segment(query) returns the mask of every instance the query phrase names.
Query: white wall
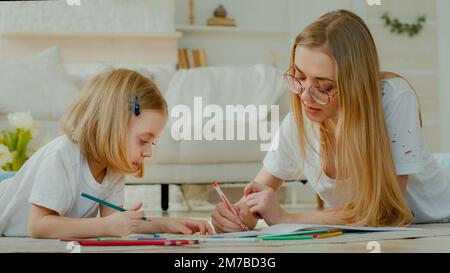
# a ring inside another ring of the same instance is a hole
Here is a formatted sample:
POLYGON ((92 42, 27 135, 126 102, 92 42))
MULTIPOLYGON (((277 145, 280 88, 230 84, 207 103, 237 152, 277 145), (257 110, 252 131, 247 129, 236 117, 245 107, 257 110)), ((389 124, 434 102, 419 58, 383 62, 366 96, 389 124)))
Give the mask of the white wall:
POLYGON ((65 0, 59 0, 57 1, 18 1, 0 2, 0 31, 5 32, 64 32, 101 33, 174 33, 174 9, 173 0, 81 0, 81 6, 69 6, 65 0))
MULTIPOLYGON (((306 25, 328 11, 340 8, 354 10, 355 2, 360 0, 318 0, 314 1, 308 0, 200 0, 194 0, 194 11, 195 21, 194 26, 205 26, 207 19, 213 17, 213 11, 219 4, 223 4, 228 12, 228 17, 235 19, 237 24, 237 31, 183 31, 183 36, 180 42, 180 47, 193 48, 205 48, 209 65, 215 66, 228 65, 249 65, 260 63, 271 65, 275 62, 278 68, 287 68, 289 61, 290 50, 295 37, 306 25)), ((188 0, 175 0, 175 15, 176 25, 188 25, 189 10, 188 5, 188 0)))
MULTIPOLYGON (((207 20, 213 16, 213 11, 219 4, 223 4, 228 12, 228 17, 236 19, 238 27, 252 27, 257 26, 263 28, 286 28, 289 24, 289 16, 282 16, 288 8, 288 1, 284 0, 238 0, 194 0, 195 18, 195 25, 205 25, 207 20)), ((175 0, 175 15, 177 24, 188 24, 188 0, 175 0)))
POLYGON ((448 0, 437 0, 436 6, 437 10, 438 24, 437 28, 438 30, 438 52, 439 56, 438 60, 439 70, 439 99, 440 103, 439 105, 440 109, 441 137, 441 152, 450 153, 450 128, 450 123, 448 119, 450 116, 450 58, 450 3, 448 0))
MULTIPOLYGON (((439 152, 443 150, 441 134, 443 129, 448 126, 441 115, 440 106, 440 102, 442 98, 440 94, 440 80, 445 80, 440 76, 439 59, 439 45, 437 9, 436 0, 384 0, 382 6, 374 6, 367 9, 367 20, 377 45, 383 69, 399 73, 407 78, 414 86, 420 101, 424 124, 423 129, 429 147, 432 152, 439 152), (406 35, 399 35, 390 33, 380 18, 387 9, 391 17, 398 18, 403 22, 414 22, 418 16, 425 14, 427 17, 427 22, 423 30, 416 36, 411 38, 406 35)), ((450 13, 447 10, 447 17, 450 13)))

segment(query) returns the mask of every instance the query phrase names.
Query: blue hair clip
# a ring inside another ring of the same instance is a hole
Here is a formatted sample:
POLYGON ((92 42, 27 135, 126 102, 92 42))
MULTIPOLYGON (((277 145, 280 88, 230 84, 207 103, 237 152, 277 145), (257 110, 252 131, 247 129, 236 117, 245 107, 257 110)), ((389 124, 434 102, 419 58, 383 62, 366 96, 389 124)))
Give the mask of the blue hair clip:
POLYGON ((130 109, 134 114, 135 116, 139 116, 140 114, 140 104, 138 102, 138 96, 131 96, 131 101, 130 108, 132 109, 130 109))

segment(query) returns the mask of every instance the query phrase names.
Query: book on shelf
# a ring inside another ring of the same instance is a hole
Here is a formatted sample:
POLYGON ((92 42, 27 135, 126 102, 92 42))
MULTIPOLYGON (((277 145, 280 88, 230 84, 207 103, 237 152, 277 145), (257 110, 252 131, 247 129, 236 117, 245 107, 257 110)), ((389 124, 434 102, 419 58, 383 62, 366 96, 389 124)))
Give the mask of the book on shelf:
POLYGON ((207 65, 206 57, 206 53, 205 49, 201 49, 199 54, 200 62, 200 66, 202 67, 206 67, 207 65))
POLYGON ((185 61, 186 65, 186 69, 188 69, 192 67, 191 62, 189 56, 189 50, 186 48, 183 49, 183 54, 185 61))
POLYGON ((189 67, 187 68, 194 68, 196 67, 195 62, 195 60, 193 54, 193 50, 191 49, 186 49, 186 54, 188 61, 189 67))
POLYGON ((194 63, 195 67, 200 67, 202 66, 200 60, 200 50, 198 49, 193 49, 192 52, 194 63))
POLYGON ((234 19, 228 18, 218 17, 214 17, 207 20, 207 25, 212 26, 236 26, 236 22, 234 19))
POLYGON ((183 53, 182 49, 179 49, 177 50, 178 54, 178 68, 181 69, 185 69, 185 65, 183 57, 183 53))
POLYGON ((185 48, 182 48, 178 49, 178 63, 179 69, 188 69, 190 68, 190 64, 188 56, 188 50, 185 48))
POLYGON ((207 66, 206 57, 206 53, 205 49, 197 49, 197 48, 190 50, 185 48, 181 48, 179 49, 178 50, 178 68, 181 69, 187 69, 197 67, 205 67, 207 66))

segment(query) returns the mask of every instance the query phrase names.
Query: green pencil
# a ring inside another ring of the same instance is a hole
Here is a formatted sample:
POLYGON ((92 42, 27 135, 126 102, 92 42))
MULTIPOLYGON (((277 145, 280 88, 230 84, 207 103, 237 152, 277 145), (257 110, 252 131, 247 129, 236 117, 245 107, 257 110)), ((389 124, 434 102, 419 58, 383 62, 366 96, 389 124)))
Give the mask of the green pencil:
POLYGON ((270 238, 274 238, 284 236, 288 236, 301 235, 318 234, 327 233, 330 231, 327 229, 319 229, 317 230, 306 230, 289 233, 277 234, 266 235, 260 236, 257 238, 263 239, 270 238))
POLYGON ((297 240, 310 239, 314 239, 314 236, 310 235, 284 235, 286 236, 281 236, 263 237, 258 237, 258 239, 261 239, 265 241, 268 240, 297 240))
MULTIPOLYGON (((126 211, 127 210, 123 208, 110 203, 104 200, 102 200, 100 199, 85 193, 81 193, 81 196, 96 202, 111 208, 122 212, 126 211)), ((145 217, 140 218, 145 221, 150 221, 150 219, 148 219, 145 217)))

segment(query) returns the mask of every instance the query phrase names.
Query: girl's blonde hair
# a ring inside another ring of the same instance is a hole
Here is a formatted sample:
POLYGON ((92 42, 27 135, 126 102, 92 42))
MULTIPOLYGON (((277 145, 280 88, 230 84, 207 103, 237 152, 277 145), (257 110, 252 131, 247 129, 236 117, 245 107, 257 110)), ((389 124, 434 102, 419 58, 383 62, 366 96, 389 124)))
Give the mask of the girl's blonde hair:
MULTIPOLYGON (((338 92, 339 117, 336 125, 335 136, 336 144, 334 152, 336 171, 337 193, 345 183, 351 183, 349 195, 346 203, 343 208, 351 212, 346 220, 348 224, 357 225, 384 226, 402 226, 412 224, 412 214, 402 193, 395 170, 391 147, 391 141, 389 137, 382 106, 380 80, 389 77, 396 77, 396 74, 380 72, 379 58, 373 38, 368 28, 362 19, 349 11, 337 10, 326 14, 305 28, 296 38, 291 54, 291 72, 294 76, 294 64, 296 47, 318 48, 331 57, 335 64, 336 74, 336 85, 338 92)), ((291 98, 293 115, 297 125, 301 158, 306 158, 306 145, 314 151, 312 143, 305 130, 303 107, 300 97, 292 92, 291 98)), ((330 129, 332 125, 330 119, 315 125, 314 131, 319 134, 320 144, 320 151, 314 150, 321 156, 321 167, 323 171, 327 165, 328 152, 332 150, 330 129)))
POLYGON ((132 96, 137 96, 141 109, 159 110, 162 114, 167 115, 167 105, 157 86, 149 79, 134 71, 126 69, 107 69, 95 77, 84 87, 79 98, 71 104, 62 119, 62 130, 74 142, 79 144, 81 152, 90 160, 99 164, 106 165, 114 172, 125 174, 136 172, 128 161, 126 148, 129 128, 133 112, 130 107, 132 96))

